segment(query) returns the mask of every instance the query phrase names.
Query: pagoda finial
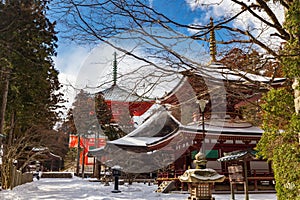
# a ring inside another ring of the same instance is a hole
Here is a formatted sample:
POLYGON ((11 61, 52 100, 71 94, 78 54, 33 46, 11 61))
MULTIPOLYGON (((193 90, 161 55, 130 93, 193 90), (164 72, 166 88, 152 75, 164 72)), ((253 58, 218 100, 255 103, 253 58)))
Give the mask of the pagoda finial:
POLYGON ((114 52, 114 56, 113 67, 113 86, 115 86, 117 81, 117 54, 118 53, 114 52))
POLYGON ((216 41, 215 37, 214 28, 213 18, 211 16, 210 21, 210 30, 211 28, 210 33, 210 50, 211 62, 216 62, 216 41))

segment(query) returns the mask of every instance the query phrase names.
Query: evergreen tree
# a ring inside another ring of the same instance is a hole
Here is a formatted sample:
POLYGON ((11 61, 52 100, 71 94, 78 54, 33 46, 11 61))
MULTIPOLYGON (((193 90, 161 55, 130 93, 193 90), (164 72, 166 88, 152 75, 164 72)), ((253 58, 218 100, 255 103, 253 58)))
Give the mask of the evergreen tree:
MULTIPOLYGON (((297 0, 289 2, 289 8, 286 13, 284 26, 289 32, 291 37, 287 42, 282 52, 281 62, 284 74, 287 78, 287 83, 284 88, 271 90, 264 98, 265 102, 263 106, 263 115, 264 119, 263 128, 265 131, 258 145, 258 150, 260 150, 260 154, 271 161, 273 165, 274 174, 276 182, 276 189, 279 200, 300 200, 300 151, 299 144, 300 140, 299 136, 300 130, 300 116, 295 113, 293 105, 294 105, 294 97, 292 87, 293 79, 300 79, 300 6, 300 2, 297 0)), ((300 88, 294 88, 299 90, 300 88)))
POLYGON ((95 96, 95 108, 96 114, 99 124, 103 126, 104 127, 110 124, 110 122, 112 118, 112 114, 111 110, 110 110, 105 102, 105 100, 102 94, 101 93, 97 93, 95 96))
POLYGON ((0 95, 2 101, 1 106, 1 131, 6 137, 4 144, 4 152, 2 169, 2 185, 5 189, 10 187, 10 167, 13 161, 17 159, 21 154, 20 150, 13 153, 9 153, 14 148, 18 149, 23 144, 22 150, 39 145, 39 138, 29 134, 39 134, 42 129, 47 130, 51 130, 58 119, 58 114, 56 110, 58 107, 57 103, 61 102, 61 94, 56 92, 60 87, 58 80, 58 72, 55 68, 51 57, 55 55, 56 41, 55 23, 50 22, 45 16, 47 8, 47 1, 39 1, 29 0, 23 1, 14 0, 10 1, 0 1, 0 46, 1 50, 0 55, 1 64, 6 63, 0 66, 1 72, 1 81, 0 85, 2 93, 0 95), (31 140, 21 140, 25 137, 29 137, 31 140))
MULTIPOLYGON (((70 130, 72 129, 74 133, 83 135, 89 133, 87 132, 93 128, 91 127, 100 125, 101 129, 100 131, 106 136, 107 136, 108 140, 115 140, 127 134, 123 131, 131 124, 128 124, 128 120, 123 123, 118 123, 118 125, 113 125, 111 122, 113 117, 111 110, 106 103, 104 98, 100 92, 94 95, 89 94, 81 90, 77 95, 73 104, 73 109, 69 110, 68 119, 68 123, 70 123, 70 130)), ((124 115, 121 118, 127 119, 124 115)))

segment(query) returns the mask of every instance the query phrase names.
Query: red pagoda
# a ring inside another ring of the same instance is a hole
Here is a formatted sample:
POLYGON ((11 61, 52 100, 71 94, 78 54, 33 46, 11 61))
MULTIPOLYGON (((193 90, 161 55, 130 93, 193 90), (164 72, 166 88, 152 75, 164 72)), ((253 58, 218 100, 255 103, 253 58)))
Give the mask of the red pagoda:
POLYGON ((115 123, 119 121, 122 116, 127 115, 127 117, 140 116, 146 112, 155 102, 153 99, 148 98, 139 96, 139 95, 134 92, 130 92, 122 88, 117 85, 117 63, 116 52, 114 53, 113 70, 113 83, 111 87, 102 91, 98 93, 102 94, 108 107, 111 109, 113 117, 112 119, 112 123, 115 123))

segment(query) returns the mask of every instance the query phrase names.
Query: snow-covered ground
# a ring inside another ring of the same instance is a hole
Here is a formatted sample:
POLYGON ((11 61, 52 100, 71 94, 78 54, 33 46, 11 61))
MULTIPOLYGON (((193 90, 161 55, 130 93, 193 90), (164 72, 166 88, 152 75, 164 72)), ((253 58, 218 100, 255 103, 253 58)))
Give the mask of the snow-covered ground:
MULTIPOLYGON (((120 186, 121 193, 114 193, 110 192, 114 189, 114 185, 106 186, 98 182, 90 182, 89 179, 83 179, 75 177, 76 178, 68 179, 45 178, 16 187, 12 190, 0 191, 0 200, 41 200, 39 199, 47 200, 133 200, 186 200, 189 194, 169 194, 155 193, 156 185, 147 186, 149 184, 135 183, 129 186, 125 184, 120 186)), ((250 194, 250 200, 276 200, 276 194, 250 194)), ((216 200, 230 200, 230 194, 217 194, 212 196, 214 196, 216 200)), ((238 194, 235 199, 238 200, 244 200, 244 195, 238 194)))

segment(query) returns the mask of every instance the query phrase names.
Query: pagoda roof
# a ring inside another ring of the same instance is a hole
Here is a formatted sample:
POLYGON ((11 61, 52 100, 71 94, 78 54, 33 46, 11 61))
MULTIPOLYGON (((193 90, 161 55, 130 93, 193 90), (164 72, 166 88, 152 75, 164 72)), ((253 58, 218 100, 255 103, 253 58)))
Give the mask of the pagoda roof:
POLYGON ((146 98, 147 97, 142 97, 137 94, 133 92, 130 92, 122 88, 115 84, 116 85, 112 85, 111 87, 99 92, 103 94, 105 100, 113 101, 126 102, 137 102, 150 101, 154 101, 154 99, 146 98))

